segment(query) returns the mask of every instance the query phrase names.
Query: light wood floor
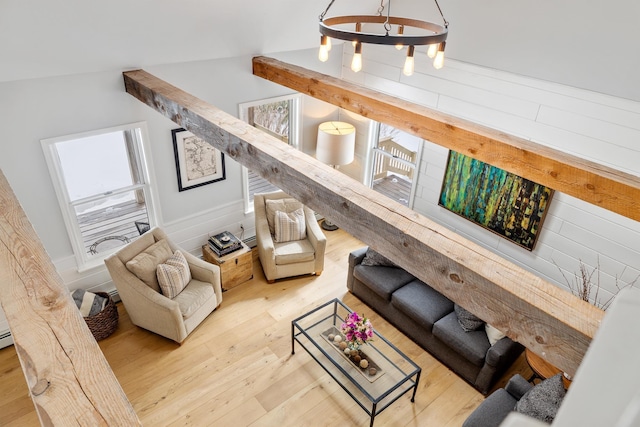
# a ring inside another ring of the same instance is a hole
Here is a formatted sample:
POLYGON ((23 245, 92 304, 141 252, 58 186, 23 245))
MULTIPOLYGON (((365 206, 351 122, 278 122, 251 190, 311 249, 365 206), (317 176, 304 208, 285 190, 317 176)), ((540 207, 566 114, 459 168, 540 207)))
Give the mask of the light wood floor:
MULTIPOLYGON (((123 306, 119 303, 120 322, 117 332, 99 343, 106 357, 143 424, 147 426, 369 426, 368 415, 300 348, 291 356, 290 320, 337 296, 351 308, 370 317, 375 328, 423 368, 423 372, 415 402, 411 404, 409 395, 404 396, 376 418, 375 426, 459 426, 482 400, 483 396, 349 293, 346 288, 347 256, 350 251, 364 245, 341 230, 326 233, 328 241, 324 274, 279 281, 270 285, 266 283, 259 262, 254 260, 254 279, 224 293, 223 303, 180 346, 170 341, 132 325, 123 306)), ((38 422, 14 348, 0 349, 0 426, 37 426, 38 422)), ((532 374, 522 356, 497 386, 502 385, 513 373, 532 374)))

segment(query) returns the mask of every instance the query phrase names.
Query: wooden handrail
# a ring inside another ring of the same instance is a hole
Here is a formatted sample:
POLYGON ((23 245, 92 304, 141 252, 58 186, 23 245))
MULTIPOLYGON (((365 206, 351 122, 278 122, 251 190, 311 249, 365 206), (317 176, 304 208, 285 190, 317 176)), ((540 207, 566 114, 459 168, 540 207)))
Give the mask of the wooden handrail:
POLYGON ((18 355, 36 411, 42 425, 56 425, 61 426, 140 425, 140 421, 109 366, 69 293, 12 191, 4 175, 0 170, 0 302, 7 318, 18 355))
POLYGON ((408 166, 405 162, 415 164, 417 155, 416 151, 412 151, 394 141, 390 136, 379 141, 377 147, 394 157, 391 157, 377 152, 375 161, 374 180, 386 177, 388 172, 406 176, 412 181, 415 168, 408 166), (402 161, 395 160, 400 158, 402 161))

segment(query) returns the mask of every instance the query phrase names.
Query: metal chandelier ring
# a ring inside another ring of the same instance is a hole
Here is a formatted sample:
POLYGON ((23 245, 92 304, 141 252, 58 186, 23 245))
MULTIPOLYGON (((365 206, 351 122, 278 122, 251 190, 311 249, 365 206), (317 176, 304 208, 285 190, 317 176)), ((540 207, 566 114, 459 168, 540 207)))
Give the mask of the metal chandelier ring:
POLYGON ((440 43, 446 41, 448 33, 448 29, 444 26, 429 22, 413 19, 397 17, 391 17, 368 15, 355 15, 353 16, 340 16, 327 18, 320 21, 320 33, 328 37, 348 41, 354 41, 362 43, 388 45, 426 45, 440 43), (382 24, 388 21, 390 24, 423 29, 432 32, 432 34, 422 35, 392 34, 379 34, 351 31, 344 29, 335 28, 334 25, 347 24, 369 23, 382 24))

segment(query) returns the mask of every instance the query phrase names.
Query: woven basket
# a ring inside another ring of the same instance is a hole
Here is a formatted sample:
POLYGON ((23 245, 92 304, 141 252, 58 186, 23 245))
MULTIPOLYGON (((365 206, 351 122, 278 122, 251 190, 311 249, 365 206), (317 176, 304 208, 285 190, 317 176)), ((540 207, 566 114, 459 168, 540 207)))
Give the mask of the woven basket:
POLYGON ((118 313, 116 305, 108 293, 102 292, 95 292, 95 294, 105 298, 107 298, 107 303, 104 309, 99 314, 84 318, 96 341, 104 339, 111 335, 116 330, 118 323, 118 313))

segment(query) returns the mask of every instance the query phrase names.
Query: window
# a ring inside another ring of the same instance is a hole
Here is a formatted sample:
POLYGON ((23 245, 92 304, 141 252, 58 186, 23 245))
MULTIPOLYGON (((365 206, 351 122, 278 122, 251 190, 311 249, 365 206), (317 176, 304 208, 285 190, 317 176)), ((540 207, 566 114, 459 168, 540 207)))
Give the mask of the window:
POLYGON ((141 230, 156 224, 144 151, 146 128, 144 122, 79 134, 49 139, 41 141, 54 186, 77 261, 79 270, 101 265, 104 258, 115 250, 138 237, 141 230))
POLYGON ((373 149, 369 151, 371 167, 369 180, 371 188, 384 195, 411 208, 416 185, 415 173, 422 146, 422 140, 385 124, 380 124, 378 131, 373 133, 378 135, 373 144, 373 149))
MULTIPOLYGON (((240 104, 240 119, 298 149, 299 136, 300 108, 300 94, 281 97, 266 99, 249 103, 240 104)), ((253 196, 257 193, 277 191, 278 188, 249 169, 243 166, 243 189, 245 209, 245 213, 253 212, 253 196)))

